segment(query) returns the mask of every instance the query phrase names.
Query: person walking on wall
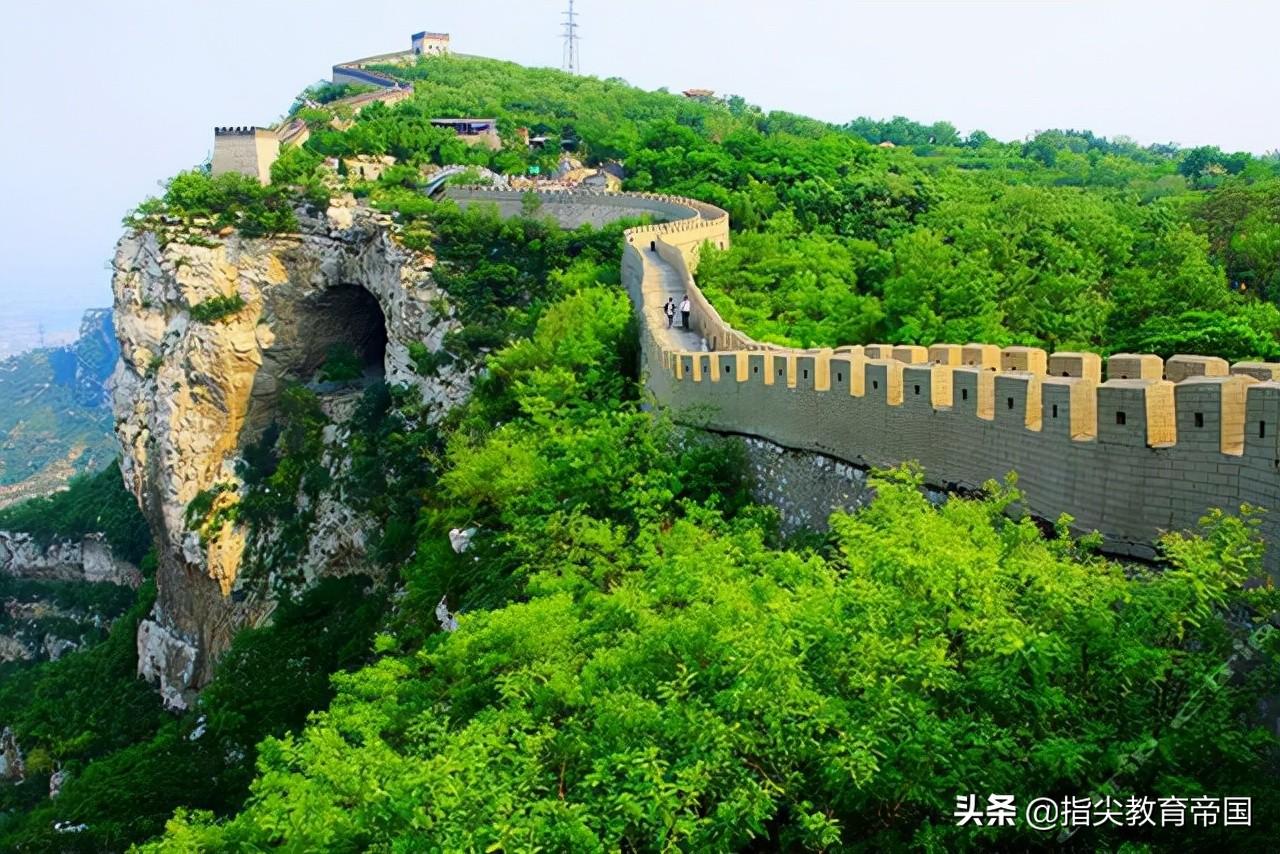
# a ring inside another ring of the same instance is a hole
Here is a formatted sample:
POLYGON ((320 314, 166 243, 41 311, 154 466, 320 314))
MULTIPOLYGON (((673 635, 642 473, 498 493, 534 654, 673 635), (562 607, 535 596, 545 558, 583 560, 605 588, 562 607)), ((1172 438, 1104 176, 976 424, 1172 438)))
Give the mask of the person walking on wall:
POLYGON ((679 309, 681 313, 682 321, 682 328, 688 329, 691 309, 691 303, 687 294, 683 298, 680 304, 679 309))
POLYGON ((676 308, 673 299, 669 297, 664 306, 664 312, 668 322, 668 328, 672 328, 676 308))

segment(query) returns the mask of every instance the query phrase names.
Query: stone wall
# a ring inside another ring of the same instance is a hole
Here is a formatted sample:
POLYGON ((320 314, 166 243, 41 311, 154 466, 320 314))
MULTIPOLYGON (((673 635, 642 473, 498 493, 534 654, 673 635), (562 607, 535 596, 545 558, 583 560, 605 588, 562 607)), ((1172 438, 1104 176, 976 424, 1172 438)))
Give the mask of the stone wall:
MULTIPOLYGON (((910 365, 891 359, 869 359, 857 353, 736 352, 670 354, 658 395, 677 412, 697 410, 704 426, 763 437, 789 447, 815 451, 867 466, 891 466, 910 459, 921 463, 931 484, 971 489, 1016 470, 1029 511, 1048 519, 1068 512, 1080 531, 1100 530, 1112 551, 1150 557, 1160 531, 1190 529, 1209 507, 1235 508, 1243 502, 1271 508, 1280 498, 1276 436, 1280 426, 1280 384, 1236 377, 1188 379, 1176 385, 1163 380, 1116 379, 1100 384, 1091 379, 948 365, 910 365)), ((1268 540, 1276 537, 1276 520, 1263 521, 1268 540)))
MULTIPOLYGON (((650 215, 659 220, 685 220, 696 213, 687 201, 660 195, 576 191, 532 192, 539 202, 538 214, 552 217, 561 227, 574 228, 586 224, 598 228, 621 219, 650 215)), ((527 192, 470 187, 450 186, 445 189, 445 194, 464 208, 479 204, 495 205, 503 217, 519 216, 524 210, 527 192)))
POLYGON ((381 73, 360 68, 353 65, 335 65, 332 70, 332 83, 337 84, 370 85, 385 87, 395 85, 395 79, 381 73))
MULTIPOLYGON (((698 330, 717 353, 663 351, 649 335, 646 357, 652 390, 683 421, 697 421, 707 428, 758 436, 788 447, 814 451, 861 465, 892 466, 911 459, 921 463, 931 484, 949 488, 973 488, 1016 471, 1030 511, 1047 519, 1070 513, 1078 531, 1100 531, 1112 551, 1150 558, 1161 532, 1193 528, 1209 508, 1237 509, 1243 502, 1267 508, 1280 503, 1280 383, 1273 381, 1276 365, 1227 364, 1221 360, 1194 356, 1175 357, 1165 366, 1156 356, 1123 354, 1108 360, 1108 380, 1102 383, 1097 354, 1047 354, 1033 348, 938 345, 932 348, 877 345, 810 352, 759 344, 727 326, 707 303, 688 274, 698 330)), ((664 251, 665 237, 657 236, 659 253, 687 276, 690 252, 664 251)), ((1280 519, 1264 517, 1263 532, 1269 543, 1280 535, 1280 519)), ((638 230, 627 238, 632 246, 655 238, 638 230)), ((1266 565, 1275 572, 1278 554, 1271 548, 1266 565)))
POLYGON ((868 483, 867 470, 826 455, 794 450, 756 437, 741 437, 754 501, 774 507, 779 511, 781 531, 787 535, 803 529, 825 530, 829 515, 836 510, 852 511, 866 504, 874 495, 868 483))
POLYGON ((369 65, 409 63, 416 61, 416 54, 411 50, 377 55, 348 61, 334 65, 332 69, 332 83, 340 84, 372 85, 382 87, 394 87, 399 85, 395 79, 385 74, 365 68, 369 65))
MULTIPOLYGON (((806 352, 757 342, 725 323, 694 281, 701 245, 728 246, 728 216, 712 205, 679 197, 556 192, 539 194, 542 211, 569 229, 583 223, 599 224, 650 213, 669 221, 627 230, 621 277, 637 308, 661 303, 652 254, 676 271, 694 304, 691 324, 714 352, 676 351, 646 324, 641 343, 650 392, 684 424, 744 435, 866 467, 918 461, 933 487, 973 490, 1016 471, 1028 511, 1050 520, 1068 512, 1079 532, 1099 530, 1111 552, 1152 558, 1163 531, 1192 529, 1213 506, 1234 512, 1243 502, 1268 509, 1280 501, 1280 364, 1230 364, 1210 356, 1176 356, 1164 363, 1157 356, 1122 353, 1107 360, 1105 381, 1097 353, 1047 353, 1032 347, 994 347, 987 344, 935 344, 931 347, 872 344, 806 352)), ((462 205, 491 200, 503 215, 517 215, 524 205, 524 193, 451 188, 462 205)), ((1262 531, 1269 543, 1280 537, 1280 519, 1264 516, 1262 531)), ((1276 571, 1277 549, 1268 549, 1267 566, 1276 571)))
POLYGON ((213 176, 234 172, 257 178, 264 185, 270 183, 270 168, 279 155, 280 140, 275 131, 263 128, 245 127, 215 128, 214 149, 211 168, 213 176))
MULTIPOLYGON (((1069 513, 1078 532, 1099 531, 1112 552, 1152 558, 1162 532, 1193 529, 1211 507, 1234 511, 1244 504, 1273 509, 1280 499, 1280 364, 1228 363, 1213 357, 1181 355, 1164 362, 1151 354, 1117 354, 1107 360, 1105 381, 1097 353, 1046 353, 1035 348, 940 344, 931 347, 875 344, 806 352, 757 342, 726 324, 702 295, 693 278, 702 244, 728 245, 728 216, 715 207, 687 199, 612 195, 607 219, 594 199, 571 193, 541 195, 543 210, 568 227, 580 221, 602 222, 654 209, 648 198, 661 199, 666 223, 629 229, 623 251, 623 282, 639 309, 661 302, 654 265, 644 255, 654 253, 682 278, 694 304, 693 325, 714 353, 672 350, 652 327, 642 331, 642 351, 649 390, 684 424, 760 438, 787 448, 814 452, 860 466, 890 466, 917 460, 934 487, 972 489, 1016 471, 1028 511, 1047 520, 1069 513)), ((520 193, 501 198, 481 192, 468 198, 495 198, 504 214, 518 213, 520 193)), ((1280 538, 1280 516, 1264 515, 1261 533, 1270 544, 1280 538)), ((1265 564, 1273 574, 1280 568, 1280 553, 1269 548, 1265 564)))
POLYGON ((333 103, 350 107, 353 115, 357 115, 365 108, 374 103, 383 103, 389 106, 411 98, 413 94, 412 88, 405 86, 398 86, 393 88, 361 93, 340 99, 333 103))

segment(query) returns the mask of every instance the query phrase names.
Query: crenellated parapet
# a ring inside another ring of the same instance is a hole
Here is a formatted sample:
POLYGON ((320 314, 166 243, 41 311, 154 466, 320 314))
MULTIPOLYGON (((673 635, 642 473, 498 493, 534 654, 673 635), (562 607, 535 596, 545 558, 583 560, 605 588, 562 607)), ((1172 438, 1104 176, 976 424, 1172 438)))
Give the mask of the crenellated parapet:
MULTIPOLYGON (((883 466, 914 460, 921 463, 931 484, 975 489, 986 481, 1017 470, 1029 510, 1048 519, 1069 513, 1081 530, 1099 530, 1114 551, 1150 557, 1159 532, 1192 528, 1209 507, 1237 508, 1242 502, 1271 508, 1280 496, 1276 432, 1280 427, 1280 384, 1243 375, 1189 377, 1178 383, 1162 379, 1116 379, 1098 383, 1093 377, 946 365, 847 353, 777 350, 713 352, 668 351, 651 361, 658 373, 651 381, 658 397, 678 414, 710 428, 761 437, 784 446, 815 451, 862 465, 883 466)), ((1275 523, 1267 520, 1264 531, 1274 538, 1275 523)))

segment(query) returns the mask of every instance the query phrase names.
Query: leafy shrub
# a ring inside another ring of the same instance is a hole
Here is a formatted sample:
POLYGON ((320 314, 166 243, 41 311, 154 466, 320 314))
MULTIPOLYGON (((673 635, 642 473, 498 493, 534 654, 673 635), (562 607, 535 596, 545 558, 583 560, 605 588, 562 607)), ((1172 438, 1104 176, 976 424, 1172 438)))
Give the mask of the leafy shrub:
POLYGON ((302 199, 314 210, 323 211, 330 204, 331 192, 321 170, 323 156, 303 146, 289 146, 282 151, 280 157, 272 164, 271 171, 272 185, 288 187, 300 194, 302 199))
POLYGON ((366 84, 353 84, 349 83, 339 84, 325 81, 311 86, 303 93, 303 97, 321 104, 326 104, 338 100, 367 92, 375 91, 377 87, 366 84))
MULTIPOLYGON (((104 616, 109 620, 127 611, 136 599, 136 592, 122 585, 103 582, 64 581, 7 577, 0 577, 0 598, 4 601, 43 601, 63 610, 104 616)), ((5 621, 6 615, 0 614, 0 621, 5 621)))
POLYGON ((221 481, 197 493, 187 505, 184 516, 184 521, 187 528, 197 531, 203 544, 207 544, 214 539, 226 524, 234 522, 238 516, 239 504, 224 502, 222 506, 215 509, 219 496, 235 491, 235 485, 221 481))
POLYGON ((242 575, 247 581, 262 581, 272 570, 291 580, 298 580, 289 571, 305 547, 310 526, 315 518, 317 499, 333 480, 323 461, 323 429, 329 422, 315 393, 295 383, 287 387, 280 396, 278 423, 268 430, 260 442, 252 444, 238 468, 247 486, 235 510, 236 519, 248 526, 251 548, 243 557, 242 575))
POLYGON ((304 147, 291 146, 284 149, 271 167, 272 184, 299 184, 310 178, 323 161, 322 156, 304 147))
POLYGON ((246 301, 238 293, 230 295, 222 295, 211 297, 189 308, 189 314, 194 321, 207 324, 216 322, 227 318, 235 314, 245 307, 246 301))
POLYGON ((1280 344, 1270 326, 1259 328, 1246 314, 1217 311, 1188 311, 1169 317, 1154 317, 1115 342, 1116 349, 1131 352, 1153 353, 1165 358, 1178 353, 1214 354, 1231 361, 1250 359, 1273 360, 1280 358, 1280 344))
POLYGON ((428 377, 434 376, 440 367, 445 366, 453 362, 453 356, 443 347, 436 350, 429 350, 424 343, 413 341, 408 344, 409 355, 415 371, 419 376, 428 377))
POLYGON ((292 206, 296 198, 289 190, 276 185, 262 186, 255 178, 237 173, 227 173, 213 177, 202 171, 181 172, 169 181, 162 197, 149 199, 140 204, 134 215, 125 218, 126 226, 138 226, 137 216, 169 215, 187 219, 205 217, 212 220, 214 227, 234 227, 247 237, 255 237, 271 234, 297 232, 298 224, 292 206))
POLYGON ((113 625, 106 642, 0 680, 0 718, 13 728, 21 744, 32 747, 41 746, 60 762, 84 761, 146 738, 164 718, 159 697, 144 683, 136 679, 136 635, 138 624, 150 609, 156 592, 150 581, 139 591, 135 605, 113 625))

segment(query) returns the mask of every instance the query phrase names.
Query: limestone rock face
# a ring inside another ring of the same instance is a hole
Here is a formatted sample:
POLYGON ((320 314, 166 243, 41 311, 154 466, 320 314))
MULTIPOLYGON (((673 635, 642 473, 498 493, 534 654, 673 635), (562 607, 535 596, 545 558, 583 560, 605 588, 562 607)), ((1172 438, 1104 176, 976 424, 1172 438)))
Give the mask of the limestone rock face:
POLYGON ((31 660, 35 655, 29 646, 19 638, 10 635, 0 634, 0 663, 31 660))
MULTIPOLYGON (((141 572, 129 562, 117 559, 101 534, 92 534, 76 541, 58 541, 44 547, 26 533, 0 531, 0 576, 39 581, 115 584, 136 589, 142 582, 141 572)), ((0 662, 43 660, 52 661, 79 647, 84 639, 84 634, 62 637, 69 623, 78 624, 85 632, 102 628, 104 615, 94 609, 64 608, 47 599, 20 594, 8 597, 0 605, 0 623, 5 627, 0 634, 0 662), (51 622, 57 634, 50 633, 51 622)))
POLYGON ((11 728, 6 726, 0 734, 0 780, 9 781, 21 781, 25 775, 25 769, 22 751, 11 728))
MULTIPOLYGON (((125 484, 136 496, 158 544, 157 604, 138 636, 140 674, 158 682, 171 705, 184 705, 210 676, 212 666, 237 629, 262 622, 275 606, 268 596, 246 595, 237 587, 246 546, 246 529, 232 521, 204 539, 187 525, 187 508, 194 498, 218 486, 215 510, 234 504, 243 485, 234 465, 241 452, 273 422, 281 392, 289 382, 309 383, 322 392, 319 370, 336 345, 351 347, 371 371, 384 374, 387 382, 417 386, 435 419, 470 392, 471 374, 444 366, 429 377, 418 377, 409 351, 413 343, 435 352, 456 323, 447 300, 432 279, 433 257, 404 248, 396 239, 392 218, 344 198, 319 217, 300 213, 300 234, 251 239, 236 232, 215 234, 161 223, 129 230, 118 242, 114 263, 114 318, 122 356, 112 382, 116 432, 122 447, 125 484)), ((309 579, 326 573, 329 555, 322 541, 308 550, 303 574, 309 579)), ((358 529, 333 508, 321 515, 330 531, 358 529)), ((351 543, 329 544, 340 552, 351 543)))
POLYGON ((153 613, 154 618, 140 621, 137 637, 138 675, 158 685, 161 695, 166 707, 177 710, 186 709, 190 699, 189 692, 194 686, 195 669, 199 651, 193 644, 185 640, 165 624, 163 612, 157 608, 153 613))
POLYGON ((76 649, 78 645, 75 641, 57 637, 53 635, 46 635, 43 641, 42 648, 46 659, 50 661, 55 661, 62 657, 65 653, 76 649))
POLYGON ((119 584, 136 589, 143 579, 138 569, 128 562, 116 558, 101 535, 91 534, 78 541, 60 541, 43 548, 27 533, 0 531, 0 574, 16 577, 46 580, 100 582, 119 584))
POLYGON ((68 772, 60 769, 52 773, 49 780, 49 799, 57 798, 62 788, 69 776, 68 772))

